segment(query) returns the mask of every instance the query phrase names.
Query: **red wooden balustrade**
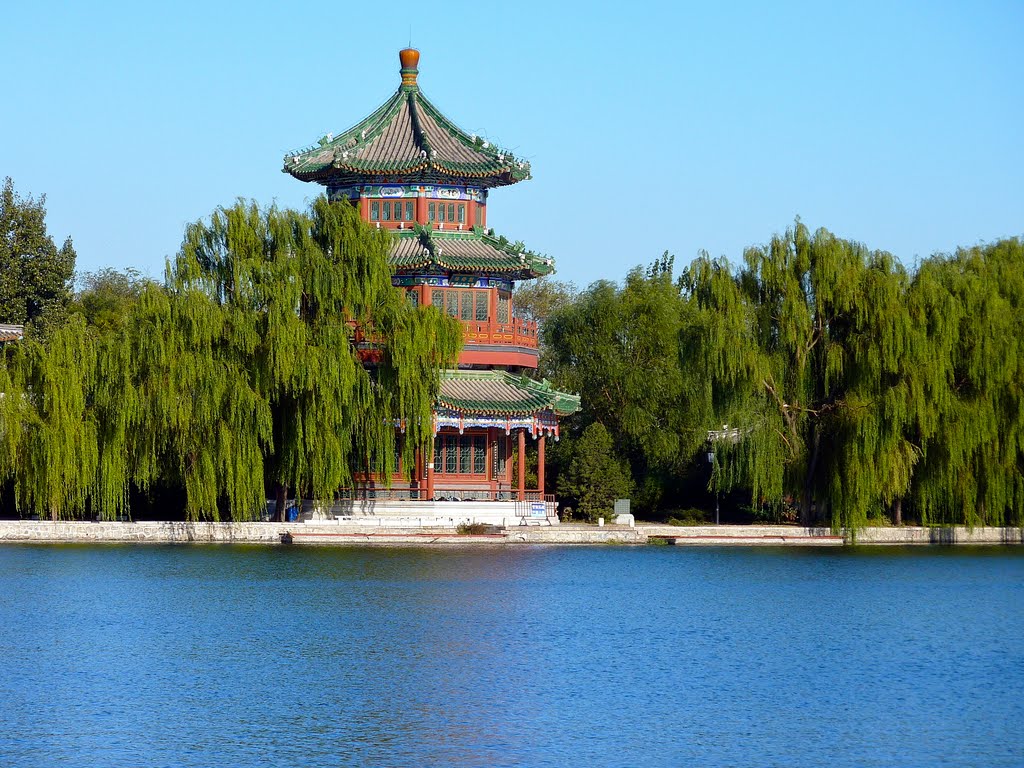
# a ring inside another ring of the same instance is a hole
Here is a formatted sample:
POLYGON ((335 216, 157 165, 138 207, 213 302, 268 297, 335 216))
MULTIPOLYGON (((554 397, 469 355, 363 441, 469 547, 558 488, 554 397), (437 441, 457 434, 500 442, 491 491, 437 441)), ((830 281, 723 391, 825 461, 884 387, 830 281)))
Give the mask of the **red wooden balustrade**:
MULTIPOLYGON (((461 321, 465 330, 465 343, 470 344, 504 345, 524 347, 534 349, 538 348, 538 328, 536 322, 513 317, 510 323, 503 323, 488 321, 461 321)), ((354 329, 354 339, 356 343, 374 342, 373 334, 368 334, 354 321, 348 322, 354 329)))
POLYGON ((493 321, 462 321, 465 328, 465 337, 466 343, 492 344, 503 344, 533 348, 538 348, 538 335, 536 322, 513 317, 510 323, 501 323, 493 321))

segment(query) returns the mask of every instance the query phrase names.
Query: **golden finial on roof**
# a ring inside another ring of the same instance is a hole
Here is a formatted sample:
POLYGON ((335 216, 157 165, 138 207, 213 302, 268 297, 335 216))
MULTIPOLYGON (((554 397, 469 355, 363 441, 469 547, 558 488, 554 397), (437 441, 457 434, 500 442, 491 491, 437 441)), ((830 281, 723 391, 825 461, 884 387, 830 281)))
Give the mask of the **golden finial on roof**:
POLYGON ((399 54, 401 65, 402 86, 406 87, 417 87, 418 62, 420 54, 418 50, 410 47, 401 50, 399 54))

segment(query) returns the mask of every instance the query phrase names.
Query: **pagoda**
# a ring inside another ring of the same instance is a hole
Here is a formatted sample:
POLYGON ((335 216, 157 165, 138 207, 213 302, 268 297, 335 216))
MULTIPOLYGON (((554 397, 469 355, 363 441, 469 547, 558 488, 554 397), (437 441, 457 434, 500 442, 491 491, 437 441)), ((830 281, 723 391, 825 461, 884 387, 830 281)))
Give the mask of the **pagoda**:
POLYGON ((417 86, 419 51, 408 47, 400 52, 401 84, 383 105, 340 135, 326 134, 315 146, 286 155, 283 170, 299 180, 325 185, 330 201, 346 201, 358 207, 362 218, 372 226, 389 230, 394 237, 390 253, 394 284, 416 305, 434 305, 462 322, 465 335, 457 369, 442 372, 442 386, 434 410, 434 456, 417 456, 416 466, 387 483, 366 482, 353 491, 356 497, 430 501, 528 501, 529 515, 540 516, 538 503, 545 502, 545 518, 556 520, 554 498, 545 493, 544 453, 546 437, 559 438, 559 418, 579 409, 579 397, 564 393, 530 377, 539 364, 537 323, 516 317, 512 291, 516 282, 552 274, 554 262, 488 229, 489 191, 531 178, 530 164, 481 137, 465 133, 429 102, 417 86), (525 458, 528 436, 537 445, 537 488, 526 488, 525 458))

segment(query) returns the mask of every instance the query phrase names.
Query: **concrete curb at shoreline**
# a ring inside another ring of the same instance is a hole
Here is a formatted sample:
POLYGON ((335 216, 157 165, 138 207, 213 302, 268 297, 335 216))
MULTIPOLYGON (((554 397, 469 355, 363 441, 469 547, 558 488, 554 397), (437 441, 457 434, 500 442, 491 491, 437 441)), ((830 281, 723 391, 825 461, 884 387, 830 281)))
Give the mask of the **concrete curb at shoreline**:
POLYGON ((338 546, 408 545, 413 546, 515 545, 520 544, 579 545, 613 544, 636 545, 656 543, 680 546, 737 546, 950 545, 1024 545, 1024 528, 991 527, 968 529, 964 527, 935 528, 913 527, 860 529, 854 536, 833 534, 829 529, 786 526, 708 526, 678 527, 662 525, 604 526, 569 524, 546 527, 508 528, 501 532, 479 535, 463 535, 451 528, 386 528, 333 522, 279 523, 89 522, 0 521, 0 543, 153 543, 324 544, 338 546))

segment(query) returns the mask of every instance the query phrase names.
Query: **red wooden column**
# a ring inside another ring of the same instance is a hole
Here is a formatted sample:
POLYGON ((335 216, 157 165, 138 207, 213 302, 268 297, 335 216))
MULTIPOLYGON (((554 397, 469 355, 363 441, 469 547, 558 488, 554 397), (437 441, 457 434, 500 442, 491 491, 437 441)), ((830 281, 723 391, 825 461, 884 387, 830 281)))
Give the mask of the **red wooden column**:
POLYGON ((545 435, 542 433, 538 441, 538 490, 541 496, 542 501, 545 490, 545 435))
POLYGON ((414 466, 412 474, 412 478, 411 487, 417 491, 417 500, 422 495, 418 492, 422 490, 423 466, 423 455, 422 450, 417 448, 414 453, 414 466))
POLYGON ((518 455, 517 478, 518 501, 525 501, 525 469, 526 465, 525 458, 525 449, 526 445, 525 436, 525 429, 518 430, 518 455))
POLYGON ((435 451, 436 441, 436 436, 431 441, 427 454, 428 458, 426 470, 426 500, 432 501, 434 498, 434 489, 435 467, 436 455, 435 451))
POLYGON ((427 200, 422 191, 419 191, 415 199, 415 221, 422 225, 427 225, 427 200))

